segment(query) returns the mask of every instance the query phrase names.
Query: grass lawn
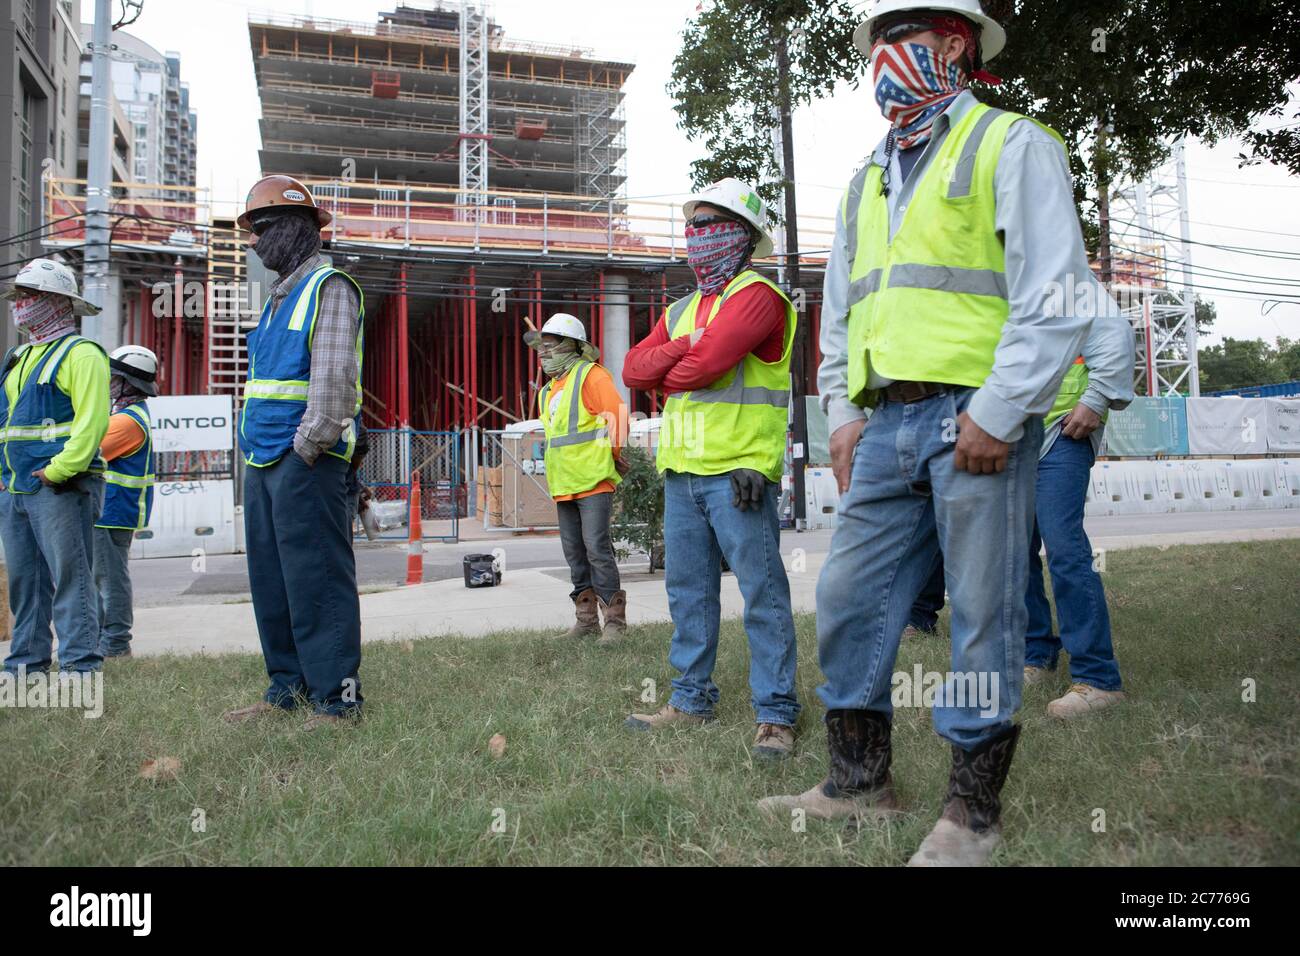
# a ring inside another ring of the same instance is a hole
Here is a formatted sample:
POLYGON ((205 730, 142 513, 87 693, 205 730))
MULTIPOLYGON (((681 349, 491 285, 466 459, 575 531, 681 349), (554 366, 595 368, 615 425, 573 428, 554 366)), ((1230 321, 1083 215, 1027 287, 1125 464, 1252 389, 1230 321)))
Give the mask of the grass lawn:
MULTIPOLYGON (((633 627, 623 647, 609 651, 520 631, 482 639, 435 639, 367 646, 361 675, 368 709, 360 727, 301 734, 299 714, 240 728, 219 721, 222 710, 256 700, 265 686, 260 657, 148 658, 109 663, 105 677, 106 712, 97 720, 73 711, 0 709, 0 864, 901 864, 937 818, 949 752, 931 730, 928 711, 904 710, 896 715, 894 773, 907 813, 892 825, 856 830, 809 819, 805 833, 761 817, 753 805, 760 796, 805 789, 826 773, 814 619, 797 620, 800 647, 801 745, 797 757, 777 767, 752 761, 746 647, 738 621, 724 623, 716 680, 723 693, 718 722, 701 729, 646 736, 620 727, 627 712, 655 708, 640 701, 644 679, 655 681, 660 704, 669 694, 668 625, 633 627), (144 761, 165 757, 180 761, 172 779, 142 779, 144 761), (508 741, 504 756, 493 758, 488 740, 499 732, 508 741), (204 812, 206 829, 192 828, 196 807, 204 812)), ((1297 706, 1300 701, 1300 540, 1109 553, 1106 574, 1116 645, 1131 702, 1083 722, 1052 722, 1043 707, 1067 682, 1027 689, 1022 715, 1025 731, 1004 797, 1005 840, 993 860, 1000 864, 1252 865, 1300 863, 1297 706), (1242 702, 1246 678, 1255 681, 1257 703, 1242 702), (1094 832, 1097 809, 1105 810, 1105 831, 1094 832)), ((925 638, 904 644, 897 667, 947 670, 947 641, 925 638)))

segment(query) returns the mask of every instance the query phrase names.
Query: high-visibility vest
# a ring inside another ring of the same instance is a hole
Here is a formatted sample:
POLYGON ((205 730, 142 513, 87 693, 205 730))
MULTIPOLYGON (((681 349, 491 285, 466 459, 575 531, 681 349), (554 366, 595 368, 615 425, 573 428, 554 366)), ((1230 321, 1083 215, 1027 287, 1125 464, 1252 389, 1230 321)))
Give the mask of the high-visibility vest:
POLYGON ((265 304, 257 327, 247 334, 248 378, 245 383, 239 435, 246 462, 258 468, 273 464, 292 449, 294 436, 306 410, 314 329, 320 306, 320 287, 331 274, 345 277, 356 289, 360 307, 355 345, 358 371, 353 419, 349 422, 337 444, 326 452, 349 462, 352 458, 362 399, 361 371, 363 354, 364 295, 355 281, 345 273, 325 265, 302 278, 272 313, 270 298, 265 304))
MULTIPOLYGON (((30 372, 13 402, 9 401, 3 382, 18 367, 16 363, 0 377, 0 438, 3 442, 2 465, 0 469, 5 487, 11 493, 34 493, 40 490, 41 482, 31 472, 44 468, 66 446, 76 417, 71 398, 57 383, 58 371, 76 345, 92 345, 95 351, 79 353, 76 361, 101 361, 107 366, 108 358, 99 344, 75 334, 70 334, 49 344, 30 372)), ((102 458, 96 454, 87 471, 102 472, 105 466, 102 458)))
POLYGON ((548 489, 553 496, 580 494, 591 490, 604 480, 616 485, 622 480, 615 467, 609 432, 610 423, 589 411, 581 397, 582 386, 587 376, 595 366, 589 362, 579 362, 570 369, 563 386, 552 399, 553 382, 548 382, 539 393, 539 415, 547 438, 544 456, 548 489))
POLYGON ((108 462, 104 475, 106 484, 104 508, 96 527, 109 529, 139 530, 147 527, 151 514, 155 480, 150 418, 147 405, 141 402, 125 407, 121 412, 134 420, 141 428, 145 437, 140 447, 133 452, 108 462))
MULTIPOLYGON (((1053 406, 1044 420, 1044 427, 1049 428, 1058 420, 1073 410, 1088 389, 1089 379, 1088 369, 1083 356, 1079 356, 1066 372, 1059 392, 1053 406)), ((1104 423, 1108 414, 1103 413, 1101 417, 1104 423)))
MULTIPOLYGON (((875 396, 868 393, 869 370, 886 378, 979 387, 989 375, 1009 308, 1003 244, 997 235, 994 174, 1011 123, 1028 118, 976 103, 951 130, 917 184, 899 228, 891 242, 888 202, 881 192, 882 167, 871 163, 854 177, 842 205, 851 262, 848 325, 848 398, 860 405, 874 404, 875 396)), ((1059 133, 1042 127, 1063 144, 1059 133)))
MULTIPOLYGON (((753 270, 744 270, 731 280, 716 299, 705 323, 711 324, 729 297, 755 283, 764 283, 777 292, 787 309, 781 358, 767 363, 749 352, 740 363, 708 387, 670 395, 665 402, 657 449, 657 469, 701 475, 723 474, 741 468, 759 471, 773 481, 780 481, 783 469, 790 395, 790 363, 797 319, 792 303, 777 286, 753 270)), ((689 334, 695 329, 701 295, 698 291, 673 303, 668 309, 666 321, 672 340, 689 334)))

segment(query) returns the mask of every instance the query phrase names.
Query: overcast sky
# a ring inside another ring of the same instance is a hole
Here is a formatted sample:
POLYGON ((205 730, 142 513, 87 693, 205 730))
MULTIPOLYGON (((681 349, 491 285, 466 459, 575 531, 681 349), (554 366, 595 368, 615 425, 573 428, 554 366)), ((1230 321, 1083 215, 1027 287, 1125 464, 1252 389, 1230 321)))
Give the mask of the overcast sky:
MULTIPOLYGON (((198 185, 209 186, 218 205, 240 202, 258 174, 258 110, 247 24, 250 11, 269 11, 372 23, 397 3, 368 0, 145 0, 142 18, 128 29, 161 51, 177 50, 199 122, 198 185)), ((510 38, 588 46, 604 56, 637 64, 626 87, 628 197, 677 197, 689 191, 689 163, 703 151, 683 136, 665 88, 684 25, 697 9, 697 0, 495 0, 489 10, 510 38)), ((1276 255, 1300 254, 1300 181, 1276 166, 1237 167, 1238 143, 1224 143, 1213 149, 1194 142, 1188 152, 1189 202, 1194 242, 1251 247, 1276 255)), ((802 212, 830 216, 847 179, 886 129, 866 85, 843 89, 795 115, 796 166, 802 212)), ((1233 292, 1204 292, 1219 306, 1216 336, 1300 338, 1300 302, 1280 304, 1262 315, 1263 296, 1270 292, 1300 292, 1253 279, 1214 280, 1200 277, 1200 284, 1231 287, 1233 292)), ((1300 261, 1194 247, 1195 267, 1300 281, 1300 261)), ((94 0, 82 0, 83 17, 93 18, 94 0)))

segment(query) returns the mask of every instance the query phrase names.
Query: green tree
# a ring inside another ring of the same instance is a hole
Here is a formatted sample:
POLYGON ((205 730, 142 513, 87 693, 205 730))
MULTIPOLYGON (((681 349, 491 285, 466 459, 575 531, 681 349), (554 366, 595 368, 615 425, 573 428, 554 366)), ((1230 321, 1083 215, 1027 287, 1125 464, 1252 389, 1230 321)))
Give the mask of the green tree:
POLYGON ((668 93, 674 98, 679 127, 692 139, 702 139, 708 155, 692 164, 692 180, 698 187, 731 175, 753 184, 773 209, 782 208, 784 173, 782 157, 776 155, 772 134, 780 122, 782 90, 793 108, 830 94, 839 81, 857 85, 866 68, 865 59, 852 44, 852 32, 863 17, 845 0, 721 0, 709 4, 685 28, 681 50, 675 58, 668 93), (789 66, 784 80, 776 67, 780 45, 784 44, 789 66))
POLYGON ((1219 344, 1199 349, 1199 366, 1202 392, 1272 384, 1295 379, 1291 372, 1300 371, 1300 344, 1285 339, 1279 339, 1275 348, 1262 339, 1236 339, 1228 337, 1219 344))

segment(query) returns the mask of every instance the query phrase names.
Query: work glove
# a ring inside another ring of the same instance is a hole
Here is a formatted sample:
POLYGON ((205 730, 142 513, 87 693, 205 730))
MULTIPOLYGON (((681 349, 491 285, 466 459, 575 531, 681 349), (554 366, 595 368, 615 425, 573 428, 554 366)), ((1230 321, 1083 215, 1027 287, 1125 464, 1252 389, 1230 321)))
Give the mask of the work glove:
POLYGON ((631 463, 620 456, 614 458, 614 465, 620 477, 625 477, 631 469, 631 463))
POLYGON ((733 490, 733 506, 742 511, 751 509, 760 510, 767 489, 768 481, 763 474, 751 469, 736 469, 729 473, 733 490))

